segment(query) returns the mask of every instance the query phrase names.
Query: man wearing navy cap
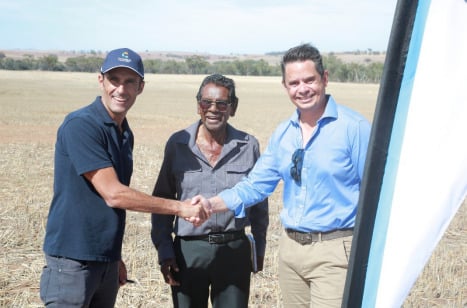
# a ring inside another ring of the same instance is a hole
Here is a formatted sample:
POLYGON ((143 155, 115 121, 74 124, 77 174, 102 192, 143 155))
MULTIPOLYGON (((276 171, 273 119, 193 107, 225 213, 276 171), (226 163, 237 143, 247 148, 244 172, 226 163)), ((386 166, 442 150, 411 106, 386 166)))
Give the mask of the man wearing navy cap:
POLYGON ((210 216, 201 206, 192 206, 188 201, 184 202, 154 197, 135 190, 129 187, 133 166, 132 154, 134 139, 126 118, 127 113, 144 89, 144 71, 142 59, 138 54, 126 47, 109 52, 102 65, 98 80, 103 95, 97 97, 93 103, 69 114, 58 130, 55 148, 54 193, 50 208, 43 247, 47 264, 43 269, 40 284, 40 296, 45 305, 51 307, 114 307, 119 286, 125 284, 127 278, 125 266, 121 259, 121 252, 125 223, 125 210, 174 215, 185 217, 198 216, 197 225, 210 216))

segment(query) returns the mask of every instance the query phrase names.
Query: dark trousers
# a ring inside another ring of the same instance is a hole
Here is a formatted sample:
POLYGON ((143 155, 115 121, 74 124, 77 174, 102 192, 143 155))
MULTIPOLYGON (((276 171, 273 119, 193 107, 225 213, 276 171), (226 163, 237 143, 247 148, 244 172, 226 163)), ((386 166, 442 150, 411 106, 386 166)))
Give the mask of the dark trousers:
POLYGON ((114 262, 93 262, 73 260, 68 258, 56 257, 46 255, 46 265, 43 269, 40 281, 40 296, 46 307, 85 307, 108 308, 114 307, 119 287, 118 272, 118 261, 114 262))
POLYGON ((211 303, 213 308, 228 308, 232 307, 243 308, 248 307, 248 303, 251 271, 250 250, 248 239, 244 236, 239 239, 222 244, 212 244, 206 241, 200 240, 185 240, 177 237, 174 244, 177 260, 180 270, 176 275, 181 286, 176 287, 172 287, 172 291, 174 307, 206 308, 208 305, 209 291, 211 291, 211 303))

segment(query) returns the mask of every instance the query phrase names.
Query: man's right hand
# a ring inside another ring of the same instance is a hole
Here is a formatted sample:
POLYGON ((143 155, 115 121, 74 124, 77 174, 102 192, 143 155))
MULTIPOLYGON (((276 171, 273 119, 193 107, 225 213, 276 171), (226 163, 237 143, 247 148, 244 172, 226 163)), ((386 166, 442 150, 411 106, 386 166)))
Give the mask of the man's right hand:
POLYGON ((161 272, 166 283, 172 286, 178 286, 181 284, 175 279, 174 274, 175 272, 179 272, 179 269, 175 259, 167 259, 162 262, 161 267, 161 272))
POLYGON ((211 216, 211 212, 209 207, 204 204, 199 202, 194 205, 193 201, 188 199, 188 200, 183 201, 183 204, 181 208, 179 216, 192 223, 197 227, 201 225, 211 216))
MULTIPOLYGON (((201 195, 197 195, 191 199, 191 205, 194 206, 200 206, 208 216, 208 219, 212 213, 212 210, 211 205, 208 199, 207 199, 201 195)), ((199 218, 195 216, 190 216, 192 217, 186 217, 185 220, 189 222, 193 223, 193 225, 197 227, 201 225, 204 221, 200 223, 199 218)))

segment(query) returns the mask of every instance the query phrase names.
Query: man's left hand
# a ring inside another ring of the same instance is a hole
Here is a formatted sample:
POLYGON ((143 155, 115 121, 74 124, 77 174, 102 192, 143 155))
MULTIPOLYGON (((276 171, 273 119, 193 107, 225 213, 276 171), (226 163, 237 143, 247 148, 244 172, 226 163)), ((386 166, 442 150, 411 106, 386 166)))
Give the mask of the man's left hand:
POLYGON ((118 271, 119 285, 122 286, 126 284, 127 280, 127 272, 125 262, 124 264, 123 260, 120 260, 119 263, 118 267, 118 271))

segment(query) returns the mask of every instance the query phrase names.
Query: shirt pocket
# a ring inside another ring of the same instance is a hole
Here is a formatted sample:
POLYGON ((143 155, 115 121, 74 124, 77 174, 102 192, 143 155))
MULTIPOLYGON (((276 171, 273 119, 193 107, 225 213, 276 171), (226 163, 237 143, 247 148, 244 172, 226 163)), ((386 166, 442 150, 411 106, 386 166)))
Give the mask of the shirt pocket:
POLYGON ((230 165, 226 170, 226 183, 228 187, 229 188, 233 186, 240 181, 245 177, 246 177, 252 168, 252 166, 242 165, 230 165))
POLYGON ((201 168, 188 168, 185 170, 174 170, 175 185, 177 194, 180 200, 184 200, 198 194, 203 190, 202 186, 205 182, 203 178, 203 173, 201 168))

